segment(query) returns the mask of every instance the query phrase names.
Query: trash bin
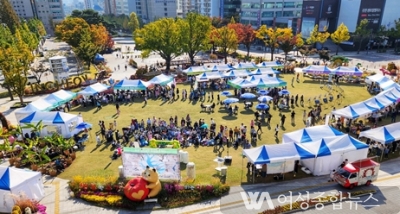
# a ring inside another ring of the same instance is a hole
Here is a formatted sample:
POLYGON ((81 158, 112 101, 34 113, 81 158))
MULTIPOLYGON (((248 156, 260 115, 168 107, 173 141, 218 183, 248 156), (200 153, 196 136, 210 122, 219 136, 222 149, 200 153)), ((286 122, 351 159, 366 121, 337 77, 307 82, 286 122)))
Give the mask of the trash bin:
POLYGON ((180 150, 179 152, 180 158, 180 162, 185 163, 185 164, 189 163, 189 161, 188 152, 180 150))
POLYGON ((189 162, 187 165, 186 172, 187 170, 187 175, 188 179, 192 179, 194 180, 196 176, 195 169, 195 163, 193 162, 189 162))
POLYGON ((121 164, 118 168, 119 173, 119 177, 122 178, 124 177, 123 167, 121 164))

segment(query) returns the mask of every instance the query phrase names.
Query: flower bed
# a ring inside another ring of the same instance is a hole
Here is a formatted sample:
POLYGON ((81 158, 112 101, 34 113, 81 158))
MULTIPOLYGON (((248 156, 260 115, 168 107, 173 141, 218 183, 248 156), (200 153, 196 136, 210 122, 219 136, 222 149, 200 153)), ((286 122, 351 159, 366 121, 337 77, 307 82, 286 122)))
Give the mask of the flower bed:
POLYGON ((13 198, 15 202, 15 204, 13 208, 11 213, 14 214, 25 214, 28 208, 31 212, 32 213, 42 214, 46 214, 46 206, 39 204, 39 202, 28 198, 24 195, 12 195, 13 198))
POLYGON ((331 204, 332 203, 341 202, 347 200, 348 200, 352 197, 359 196, 366 194, 374 193, 377 191, 373 190, 361 190, 363 191, 358 191, 343 193, 339 195, 330 195, 323 197, 318 197, 311 199, 304 200, 300 201, 296 201, 292 203, 286 204, 282 206, 277 206, 273 209, 266 210, 258 214, 270 214, 289 213, 303 211, 313 208, 318 204, 323 205, 331 204))
MULTIPOLYGON (((123 189, 128 180, 124 181, 119 180, 115 177, 107 177, 91 176, 87 177, 77 176, 70 181, 69 186, 73 196, 89 202, 91 202, 99 206, 108 207, 114 207, 130 209, 135 209, 140 206, 144 206, 142 202, 135 202, 131 201, 124 196, 123 189)), ((188 205, 208 199, 217 198, 229 192, 230 187, 217 182, 213 184, 203 185, 183 185, 176 183, 163 183, 163 188, 158 197, 158 201, 163 208, 170 208, 188 205)))

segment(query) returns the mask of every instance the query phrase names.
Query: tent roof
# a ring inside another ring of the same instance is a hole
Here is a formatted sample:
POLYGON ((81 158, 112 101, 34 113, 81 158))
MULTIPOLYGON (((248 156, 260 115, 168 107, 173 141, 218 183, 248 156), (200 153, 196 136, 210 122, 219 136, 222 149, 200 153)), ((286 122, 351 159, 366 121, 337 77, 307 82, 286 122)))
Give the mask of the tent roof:
POLYGON ((163 85, 168 83, 172 81, 173 81, 174 78, 170 76, 168 76, 164 74, 159 74, 161 75, 158 75, 154 77, 150 80, 147 82, 151 84, 156 84, 163 85))
POLYGON ((319 74, 328 74, 332 72, 327 66, 322 66, 312 65, 307 67, 301 70, 306 73, 319 74))
POLYGON ((239 63, 238 65, 232 66, 236 69, 252 69, 259 68, 252 62, 248 63, 239 63))
POLYGON ((319 140, 310 142, 300 143, 299 145, 314 154, 318 157, 328 156, 335 153, 344 153, 361 149, 365 149, 368 148, 368 145, 363 143, 360 141, 348 135, 345 135, 341 136, 325 137, 319 140))
POLYGON ((68 100, 68 101, 73 99, 77 94, 73 92, 70 91, 60 90, 58 91, 57 91, 51 94, 53 95, 64 100, 68 100))
POLYGON ((192 66, 182 71, 183 72, 188 74, 193 73, 201 73, 211 71, 211 69, 204 66, 192 66))
POLYGON ((389 80, 381 83, 379 83, 379 87, 383 89, 383 90, 387 90, 396 86, 397 85, 398 85, 397 83, 392 80, 389 80))
POLYGON ((106 85, 100 83, 96 83, 87 87, 83 90, 77 93, 79 94, 86 95, 86 96, 89 95, 93 95, 97 93, 100 93, 107 90, 109 87, 106 85))
POLYGON ((35 101, 34 101, 27 105, 31 105, 32 107, 33 108, 38 110, 36 111, 48 111, 54 108, 52 104, 43 99, 39 99, 35 101))
POLYGON ((114 89, 133 90, 145 90, 150 84, 150 83, 140 80, 130 80, 124 79, 114 85, 114 89))
POLYGON ((230 85, 233 87, 238 88, 249 88, 256 87, 257 85, 257 84, 246 79, 238 78, 237 78, 233 80, 229 80, 228 83, 230 85))
POLYGON ((330 137, 344 135, 343 133, 330 126, 326 125, 321 125, 319 126, 314 126, 283 134, 283 143, 293 143, 291 142, 300 143, 309 142, 319 140, 325 137, 330 137))
POLYGON ((70 114, 62 112, 39 112, 37 111, 24 118, 19 121, 21 123, 35 123, 41 121, 46 124, 64 124, 72 119, 77 117, 77 115, 70 114))
POLYGON ((279 72, 269 67, 265 68, 259 68, 251 72, 252 75, 258 75, 273 74, 279 74, 279 72))
POLYGON ((376 74, 371 76, 366 77, 366 79, 372 82, 376 82, 380 84, 389 80, 391 79, 383 75, 379 74, 376 74))
POLYGON ((251 149, 247 149, 243 150, 243 151, 246 156, 252 163, 257 164, 263 164, 281 162, 289 160, 297 160, 311 158, 316 157, 310 152, 306 149, 303 148, 298 145, 292 143, 290 144, 266 145, 251 149))
POLYGON ((17 186, 23 183, 27 180, 34 177, 41 177, 41 176, 40 172, 35 172, 28 170, 20 169, 12 167, 10 167, 0 166, 0 189, 5 190, 11 190, 12 188, 17 186))
POLYGON ((252 74, 247 70, 230 70, 232 71, 228 71, 228 72, 223 74, 224 77, 246 77, 252 74))
POLYGON ((260 67, 266 68, 264 67, 270 68, 275 67, 279 67, 283 66, 281 63, 273 61, 274 62, 265 62, 264 60, 264 62, 257 64, 257 68, 258 67, 262 68, 260 67))
POLYGON ((351 75, 360 76, 364 73, 355 66, 351 67, 339 66, 341 67, 338 67, 332 70, 332 74, 333 73, 340 75, 351 75))
POLYGON ((379 127, 365 131, 360 132, 360 137, 365 137, 383 143, 390 143, 400 139, 400 122, 398 123, 393 123, 385 126, 379 127))
POLYGON ((223 77, 223 74, 219 72, 217 72, 213 71, 215 72, 205 72, 202 74, 196 76, 196 79, 199 81, 207 81, 213 79, 219 79, 223 77))
POLYGON ((213 71, 226 71, 231 70, 234 68, 229 65, 225 64, 220 64, 222 65, 215 65, 210 69, 213 71))

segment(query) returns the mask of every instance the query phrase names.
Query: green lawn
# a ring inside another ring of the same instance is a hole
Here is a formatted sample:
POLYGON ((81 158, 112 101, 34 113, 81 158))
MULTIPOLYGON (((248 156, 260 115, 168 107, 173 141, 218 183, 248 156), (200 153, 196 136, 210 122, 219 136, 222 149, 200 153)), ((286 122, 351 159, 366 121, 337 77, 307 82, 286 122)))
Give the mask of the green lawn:
MULTIPOLYGON (((95 128, 91 132, 91 141, 87 142, 85 151, 78 153, 75 161, 65 172, 60 175, 61 178, 69 179, 76 175, 117 175, 118 171, 118 166, 122 165, 121 158, 112 162, 110 156, 112 152, 109 147, 105 149, 103 146, 96 148, 94 140, 95 132, 99 130, 98 121, 103 119, 107 125, 116 118, 118 124, 118 128, 129 125, 132 118, 140 120, 155 116, 167 120, 171 116, 177 115, 179 120, 190 113, 192 120, 204 119, 206 123, 210 123, 211 117, 216 121, 217 127, 221 124, 233 128, 243 123, 249 127, 251 119, 255 119, 253 110, 244 110, 242 101, 237 104, 239 107, 239 115, 230 117, 225 110, 219 110, 218 104, 214 113, 200 113, 200 103, 183 102, 179 100, 171 103, 168 102, 164 103, 160 100, 149 100, 147 106, 143 106, 142 100, 136 100, 133 104, 121 105, 121 116, 115 117, 116 110, 114 105, 109 105, 97 112, 95 108, 91 107, 83 108, 81 107, 73 109, 72 113, 82 112, 83 117, 85 121, 93 124, 95 128)), ((304 127, 305 126, 302 120, 302 111, 312 109, 307 102, 308 98, 327 94, 326 90, 320 88, 320 83, 306 78, 300 83, 295 82, 294 87, 290 86, 291 79, 295 75, 282 75, 280 76, 288 82, 288 90, 294 95, 304 95, 305 101, 305 107, 295 106, 296 117, 295 124, 290 124, 290 111, 283 112, 287 118, 285 125, 280 131, 277 139, 274 138, 274 127, 279 123, 280 119, 278 110, 271 107, 270 111, 273 116, 271 122, 271 127, 263 123, 263 132, 259 137, 256 145, 269 144, 275 144, 280 143, 283 132, 290 132, 304 127)), ((213 150, 213 147, 201 147, 197 149, 193 147, 186 149, 189 153, 189 161, 196 163, 196 182, 204 183, 210 181, 215 173, 216 164, 212 161, 217 155, 226 156, 228 151, 227 147, 221 154, 213 150)), ((334 92, 335 101, 322 105, 322 115, 329 113, 334 107, 339 108, 357 102, 365 100, 371 96, 362 85, 355 84, 341 85, 341 87, 344 91, 344 96, 340 101, 336 100, 337 92, 334 92)), ((232 165, 228 168, 228 172, 226 180, 227 184, 236 185, 247 182, 245 165, 247 160, 241 158, 241 149, 235 150, 232 147, 229 151, 229 155, 233 157, 232 165)), ((177 85, 181 92, 184 87, 189 91, 189 85, 177 85)), ((186 171, 182 169, 182 177, 184 181, 186 177, 186 171)), ((321 120, 318 124, 322 124, 321 120)))

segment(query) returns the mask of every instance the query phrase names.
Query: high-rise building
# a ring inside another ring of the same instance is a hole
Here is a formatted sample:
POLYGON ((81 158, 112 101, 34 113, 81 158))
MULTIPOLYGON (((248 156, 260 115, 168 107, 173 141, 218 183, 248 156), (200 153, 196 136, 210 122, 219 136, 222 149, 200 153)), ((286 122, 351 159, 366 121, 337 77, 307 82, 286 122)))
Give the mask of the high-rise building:
POLYGON ((269 0, 242 0, 241 5, 241 23, 246 24, 251 24, 254 28, 258 28, 262 25, 282 27, 288 27, 292 28, 295 33, 299 31, 299 24, 302 12, 302 8, 303 0, 287 0, 283 1, 269 0))
POLYGON ((116 15, 120 15, 122 14, 129 15, 130 13, 129 9, 128 0, 115 0, 116 2, 116 15))
POLYGON ((116 1, 117 0, 104 0, 104 13, 107 14, 112 14, 116 15, 117 14, 116 1))
POLYGON ((62 5, 62 0, 24 0, 14 1, 10 0, 10 2, 18 16, 25 19, 36 18, 40 19, 43 23, 46 30, 48 34, 54 34, 54 26, 63 20, 65 16, 62 5))
MULTIPOLYGON (((220 0, 220 13, 219 13, 221 18, 230 18, 232 17, 239 18, 240 13, 241 9, 241 3, 244 2, 248 2, 244 0, 220 0)), ((253 2, 257 2, 259 3, 262 1, 260 0, 256 0, 253 2)), ((215 0, 214 0, 212 1, 217 1, 215 0)))
POLYGON ((181 17, 186 17, 186 13, 187 14, 191 12, 195 12, 206 16, 213 17, 215 16, 220 17, 220 12, 219 10, 221 1, 209 0, 180 0, 176 3, 178 3, 178 16, 181 17))
POLYGON ((93 6, 93 1, 91 0, 84 0, 85 9, 93 9, 94 5, 93 6))
POLYGON ((137 14, 140 18, 141 17, 145 24, 146 23, 151 22, 160 18, 167 17, 171 17, 173 18, 178 17, 182 14, 177 15, 180 11, 178 9, 179 0, 136 0, 136 8, 137 14))

